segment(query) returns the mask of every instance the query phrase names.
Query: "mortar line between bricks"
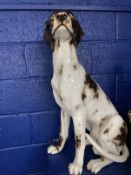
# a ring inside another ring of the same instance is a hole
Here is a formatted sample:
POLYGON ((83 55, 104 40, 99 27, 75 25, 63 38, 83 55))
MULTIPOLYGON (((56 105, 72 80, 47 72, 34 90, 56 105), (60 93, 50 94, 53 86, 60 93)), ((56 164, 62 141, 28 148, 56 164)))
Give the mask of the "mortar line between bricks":
POLYGON ((34 4, 28 3, 22 3, 5 4, 4 3, 0 5, 0 9, 1 11, 4 10, 15 10, 19 11, 26 10, 33 10, 37 11, 54 10, 58 9, 65 10, 67 9, 77 11, 75 10, 84 11, 90 11, 111 12, 115 11, 122 12, 130 12, 131 10, 131 6, 121 5, 91 5, 92 4, 86 5, 85 4, 83 5, 77 4, 76 6, 72 5, 64 5, 50 4, 52 5, 47 4, 39 3, 41 4, 35 3, 34 4))
POLYGON ((30 127, 30 134, 31 140, 31 144, 33 144, 33 126, 31 114, 29 114, 30 127))
MULTIPOLYGON (((39 80, 47 81, 51 81, 52 76, 51 78, 51 76, 47 77, 35 77, 21 78, 5 79, 0 79, 1 83, 3 81, 13 81, 11 82, 16 81, 41 81, 39 80)), ((102 75, 114 75, 114 72, 110 73, 101 73, 97 72, 99 73, 91 73, 91 75, 99 75, 97 76, 102 75)), ((117 72, 120 74, 131 74, 131 72, 117 72)))
POLYGON ((0 42, 0 46, 1 45, 7 44, 5 45, 15 44, 24 45, 25 47, 25 44, 35 44, 33 43, 37 44, 44 43, 44 41, 42 40, 38 41, 10 41, 0 42))
POLYGON ((28 62, 26 61, 28 61, 26 57, 25 50, 25 46, 22 47, 24 47, 23 52, 23 57, 25 62, 26 70, 26 77, 29 78, 29 73, 28 62))
MULTIPOLYGON (((0 45, 12 45, 12 44, 16 45, 14 44, 19 45, 24 45, 25 46, 29 44, 33 45, 38 44, 43 44, 44 46, 45 42, 42 40, 38 41, 26 41, 28 42, 24 41, 21 41, 15 42, 14 41, 10 42, 12 41, 8 42, 10 41, 4 42, 0 42, 0 45)), ((91 43, 100 42, 98 43, 105 42, 119 42, 121 41, 124 42, 122 41, 129 42, 131 41, 131 39, 112 39, 104 40, 106 39, 100 40, 91 40, 87 38, 83 39, 80 43, 84 43, 85 42, 91 43)))
MULTIPOLYGON (((114 77, 114 72, 112 73, 94 73, 90 75, 94 75, 103 76, 106 75, 104 76, 109 75, 113 75, 114 77)), ((122 75, 131 74, 131 72, 119 72, 116 74, 122 75)))
POLYGON ((43 111, 34 112, 22 113, 6 114, 0 114, 0 118, 11 117, 12 116, 19 117, 23 115, 32 115, 37 114, 41 114, 45 113, 43 114, 55 112, 59 112, 59 110, 57 109, 53 110, 49 110, 43 111))
POLYGON ((31 174, 33 173, 29 174, 26 175, 39 175, 44 174, 42 175, 47 174, 49 174, 49 171, 45 171, 43 172, 39 172, 31 174))
POLYGON ((117 13, 115 11, 115 40, 117 40, 117 18, 116 20, 117 16, 117 13))
POLYGON ((33 147, 42 146, 48 146, 48 143, 40 143, 36 144, 32 144, 20 146, 17 146, 5 148, 0 148, 0 152, 4 151, 13 150, 20 149, 33 147))
POLYGON ((119 36, 118 38, 119 35, 118 28, 118 14, 116 12, 116 40, 120 41, 119 40, 119 36))
POLYGON ((80 42, 82 43, 86 42, 89 43, 94 43, 92 44, 97 43, 107 43, 114 42, 118 43, 119 42, 124 42, 122 41, 127 42, 131 42, 131 39, 116 39, 102 40, 93 40, 85 39, 80 42))
MULTIPOLYGON (((10 42, 12 41, 8 42, 10 41, 4 42, 0 42, 0 46, 3 45, 12 45, 12 44, 16 45, 14 44, 19 45, 24 45, 25 46, 29 44, 32 45, 39 44, 43 44, 44 46, 45 42, 42 40, 38 41, 26 41, 28 42, 24 41, 25 42, 21 41, 15 42, 14 41, 10 42)), ((93 43, 100 42, 98 43, 105 42, 122 42, 120 41, 124 42, 122 41, 129 42, 131 41, 131 39, 115 39, 117 38, 112 39, 104 40, 106 39, 100 40, 102 39, 96 40, 91 40, 87 38, 83 39, 80 43, 88 42, 89 43, 93 43)))
POLYGON ((26 80, 24 81, 35 80, 44 80, 48 81, 51 80, 52 77, 48 76, 49 77, 33 77, 19 78, 5 79, 0 79, 0 81, 23 81, 26 80))

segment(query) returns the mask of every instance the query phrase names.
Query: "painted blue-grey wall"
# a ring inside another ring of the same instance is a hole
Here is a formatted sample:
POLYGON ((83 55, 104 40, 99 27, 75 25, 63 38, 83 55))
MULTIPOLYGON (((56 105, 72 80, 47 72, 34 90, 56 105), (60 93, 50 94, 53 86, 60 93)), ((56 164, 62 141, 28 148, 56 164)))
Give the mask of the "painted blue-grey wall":
POLYGON ((42 174, 47 175, 48 171, 48 157, 46 153, 46 149, 49 141, 57 137, 59 128, 59 110, 53 98, 50 82, 52 75, 52 61, 50 49, 43 40, 43 30, 44 24, 50 14, 56 9, 69 9, 73 11, 79 20, 83 28, 85 35, 79 46, 78 51, 79 59, 86 69, 100 84, 116 106, 120 113, 125 117, 128 109, 131 108, 131 0, 125 0, 54 0, 0 0, 0 175, 17 175, 42 174))

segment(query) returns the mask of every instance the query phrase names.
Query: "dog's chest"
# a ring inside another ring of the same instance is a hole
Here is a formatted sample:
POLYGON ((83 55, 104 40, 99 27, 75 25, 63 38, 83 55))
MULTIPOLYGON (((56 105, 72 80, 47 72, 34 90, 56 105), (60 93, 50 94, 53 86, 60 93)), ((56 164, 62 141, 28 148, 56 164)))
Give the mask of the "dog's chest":
POLYGON ((82 68, 78 68, 80 65, 77 65, 77 69, 76 71, 73 66, 75 64, 71 64, 65 65, 67 64, 62 64, 62 65, 56 68, 54 72, 53 77, 51 82, 52 86, 54 92, 57 97, 56 101, 61 107, 62 109, 63 107, 66 109, 71 113, 71 112, 74 108, 74 107, 78 105, 78 104, 81 100, 81 94, 80 96, 83 86, 84 78, 83 74, 84 75, 81 69, 82 68))
POLYGON ((75 91, 75 89, 79 90, 80 83, 81 79, 77 72, 76 73, 74 69, 73 71, 73 65, 67 65, 69 66, 62 65, 58 67, 54 74, 51 82, 52 86, 52 88, 56 90, 56 91, 62 95, 62 94, 65 95, 67 94, 69 97, 69 94, 73 92, 73 88, 75 91))

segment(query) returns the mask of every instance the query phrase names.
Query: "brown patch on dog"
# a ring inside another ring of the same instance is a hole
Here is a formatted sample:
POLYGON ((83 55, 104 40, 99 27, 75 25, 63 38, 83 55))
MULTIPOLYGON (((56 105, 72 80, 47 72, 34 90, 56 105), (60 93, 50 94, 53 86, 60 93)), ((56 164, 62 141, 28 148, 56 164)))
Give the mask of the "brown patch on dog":
POLYGON ((124 155, 123 154, 123 151, 120 151, 120 156, 124 155))
POLYGON ((107 117, 105 117, 101 119, 103 120, 101 121, 105 122, 107 119, 107 117))
POLYGON ((101 157, 101 160, 104 161, 106 159, 103 157, 101 157))
POLYGON ((60 46, 60 42, 61 41, 57 40, 57 46, 56 44, 57 50, 60 46))
POLYGON ((54 20, 50 19, 45 23, 44 36, 44 38, 47 43, 50 43, 52 51, 53 52, 54 52, 55 46, 55 40, 52 34, 53 21, 54 20))
POLYGON ((78 69, 77 68, 77 65, 75 63, 73 66, 74 70, 78 69))
POLYGON ((77 21, 75 17, 73 17, 72 19, 71 17, 72 26, 74 31, 72 35, 72 37, 70 43, 70 44, 74 44, 76 47, 78 45, 81 39, 81 38, 84 34, 79 22, 78 23, 78 19, 77 21))
POLYGON ((88 87, 94 91, 94 98, 98 98, 99 96, 97 83, 96 85, 95 81, 89 76, 91 75, 86 74, 85 77, 84 84, 88 86, 88 87))
POLYGON ((98 98, 99 96, 98 92, 97 91, 94 95, 94 98, 98 98))
POLYGON ((59 95, 60 100, 63 101, 63 98, 59 95))
POLYGON ((120 128, 120 130, 119 134, 113 139, 119 142, 119 145, 124 145, 125 143, 125 142, 127 135, 127 127, 124 121, 123 124, 120 128))
POLYGON ((59 152, 59 148, 61 147, 63 141, 63 137, 61 136, 60 135, 59 139, 54 141, 55 142, 54 145, 59 152))
POLYGON ((107 117, 105 117, 101 119, 100 128, 102 127, 107 119, 107 117))
POLYGON ((59 71, 60 76, 61 75, 63 71, 63 65, 62 65, 59 71))
POLYGON ((82 100, 83 102, 86 97, 85 90, 85 86, 81 96, 82 98, 82 100))
POLYGON ((109 133, 109 129, 108 128, 102 133, 106 134, 109 133))
POLYGON ((77 148, 79 148, 81 145, 81 138, 80 140, 81 136, 79 135, 80 136, 76 135, 75 138, 75 143, 77 148))

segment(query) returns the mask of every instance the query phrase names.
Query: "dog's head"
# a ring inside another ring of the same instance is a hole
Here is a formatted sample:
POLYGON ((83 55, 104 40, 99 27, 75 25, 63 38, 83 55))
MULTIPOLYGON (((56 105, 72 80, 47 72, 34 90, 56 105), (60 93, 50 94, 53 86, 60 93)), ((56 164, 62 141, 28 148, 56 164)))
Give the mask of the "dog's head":
POLYGON ((55 12, 50 16, 48 20, 45 24, 45 26, 44 37, 46 41, 51 43, 53 49, 54 47, 55 40, 69 40, 72 45, 73 43, 76 47, 80 41, 82 35, 84 34, 82 29, 78 21, 75 17, 73 13, 68 11, 61 11, 59 12, 55 12))

